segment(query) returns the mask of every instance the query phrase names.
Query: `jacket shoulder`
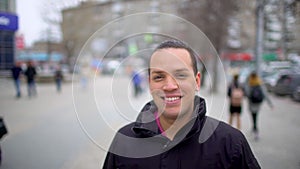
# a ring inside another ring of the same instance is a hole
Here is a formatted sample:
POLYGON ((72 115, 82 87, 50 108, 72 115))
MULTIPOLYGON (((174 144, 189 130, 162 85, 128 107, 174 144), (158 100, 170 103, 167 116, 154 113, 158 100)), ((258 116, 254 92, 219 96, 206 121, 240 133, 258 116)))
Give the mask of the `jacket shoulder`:
POLYGON ((241 139, 245 139, 245 138, 242 132, 239 130, 221 121, 208 116, 207 115, 205 123, 203 127, 204 132, 211 131, 210 133, 214 136, 220 139, 220 138, 227 137, 233 137, 241 139))
POLYGON ((220 121, 218 126, 217 131, 221 136, 226 137, 233 137, 238 139, 236 139, 234 140, 241 139, 246 139, 243 133, 239 130, 229 125, 228 124, 221 121, 220 121))
POLYGON ((239 130, 221 121, 216 120, 212 118, 208 118, 210 122, 208 123, 216 123, 217 125, 214 132, 209 140, 206 140, 210 143, 209 145, 213 144, 215 149, 219 149, 224 150, 223 155, 230 158, 230 164, 231 168, 260 168, 260 167, 250 147, 246 138, 243 133, 239 130))

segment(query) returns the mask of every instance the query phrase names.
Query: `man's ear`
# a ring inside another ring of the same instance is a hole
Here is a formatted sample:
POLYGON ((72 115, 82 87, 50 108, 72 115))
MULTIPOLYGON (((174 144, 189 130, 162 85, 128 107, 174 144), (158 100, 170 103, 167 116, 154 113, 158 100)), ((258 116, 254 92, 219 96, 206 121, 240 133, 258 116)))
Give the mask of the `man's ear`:
POLYGON ((200 72, 197 72, 195 79, 196 77, 196 91, 199 91, 200 90, 201 80, 201 76, 200 72))

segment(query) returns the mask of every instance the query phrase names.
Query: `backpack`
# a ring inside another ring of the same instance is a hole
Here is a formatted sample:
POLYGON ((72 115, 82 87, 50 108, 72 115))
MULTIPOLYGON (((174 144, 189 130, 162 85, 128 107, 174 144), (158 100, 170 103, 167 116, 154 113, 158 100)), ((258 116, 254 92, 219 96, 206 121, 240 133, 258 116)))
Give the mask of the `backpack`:
POLYGON ((260 86, 254 86, 256 87, 252 87, 250 95, 250 101, 253 103, 261 103, 263 101, 264 97, 263 91, 262 90, 260 86))
POLYGON ((240 88, 232 87, 231 96, 231 105, 236 106, 241 106, 243 97, 244 95, 243 90, 240 88))

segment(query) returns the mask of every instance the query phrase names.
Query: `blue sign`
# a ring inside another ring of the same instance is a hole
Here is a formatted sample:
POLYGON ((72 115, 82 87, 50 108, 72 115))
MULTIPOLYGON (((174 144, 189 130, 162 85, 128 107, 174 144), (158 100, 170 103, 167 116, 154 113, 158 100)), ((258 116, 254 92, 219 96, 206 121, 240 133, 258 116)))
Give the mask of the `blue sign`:
POLYGON ((26 61, 26 60, 41 61, 49 61, 47 60, 53 61, 57 61, 57 62, 62 60, 63 59, 63 55, 61 53, 57 53, 55 52, 51 53, 50 58, 48 57, 47 53, 43 52, 21 52, 16 56, 17 60, 21 60, 26 61))
POLYGON ((0 30, 9 30, 14 31, 18 30, 18 16, 10 14, 11 13, 4 13, 0 12, 0 30))

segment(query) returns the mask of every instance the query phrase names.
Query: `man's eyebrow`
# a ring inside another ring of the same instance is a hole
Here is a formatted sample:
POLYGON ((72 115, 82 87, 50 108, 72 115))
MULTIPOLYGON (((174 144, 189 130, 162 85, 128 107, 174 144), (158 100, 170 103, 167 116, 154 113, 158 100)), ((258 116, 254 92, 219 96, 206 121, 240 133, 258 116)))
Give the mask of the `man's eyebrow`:
POLYGON ((161 70, 154 70, 152 71, 151 72, 151 73, 155 73, 160 74, 165 72, 161 70))
POLYGON ((178 69, 174 71, 176 72, 180 72, 189 71, 189 69, 185 68, 181 68, 183 69, 178 69))
MULTIPOLYGON (((165 71, 161 70, 155 70, 151 71, 151 73, 155 74, 153 73, 158 74, 167 73, 165 71)), ((183 69, 178 69, 173 72, 185 72, 190 71, 190 70, 186 68, 181 68, 183 69)))

